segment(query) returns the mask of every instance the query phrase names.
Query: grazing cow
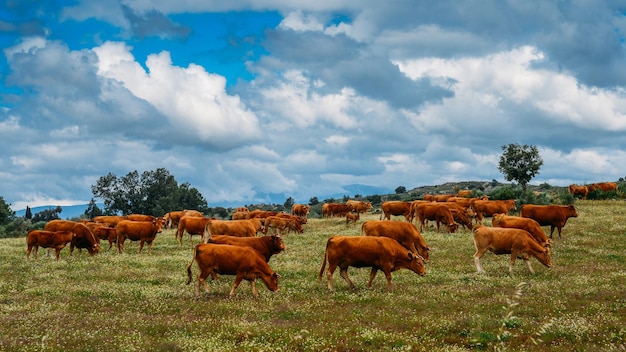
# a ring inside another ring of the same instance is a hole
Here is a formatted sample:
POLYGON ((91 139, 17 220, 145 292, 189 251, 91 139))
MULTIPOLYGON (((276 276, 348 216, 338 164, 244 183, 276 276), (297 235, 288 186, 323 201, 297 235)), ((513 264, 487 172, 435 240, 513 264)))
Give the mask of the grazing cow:
POLYGON ((287 248, 280 236, 270 235, 272 236, 250 237, 237 237, 225 235, 212 235, 212 236, 208 243, 233 245, 237 246, 253 248, 259 252, 267 263, 273 255, 281 252, 287 248))
POLYGON ((270 216, 275 216, 279 213, 275 211, 265 211, 257 209, 250 211, 248 213, 247 219, 251 219, 256 218, 264 219, 270 216))
POLYGON ((280 212, 275 215, 276 216, 278 217, 290 219, 300 223, 302 225, 306 224, 308 221, 309 220, 305 217, 294 216, 294 215, 282 212, 280 212))
POLYGON ((360 213, 357 212, 356 214, 352 213, 347 213, 346 216, 346 225, 347 227, 350 223, 351 222, 352 222, 354 226, 360 218, 360 213))
POLYGON ((476 214, 476 224, 482 224, 482 217, 491 217, 495 214, 499 213, 508 214, 511 210, 515 209, 515 200, 512 199, 508 200, 488 200, 476 199, 471 205, 471 207, 476 214))
POLYGON ((340 275, 348 284, 352 290, 357 290, 354 284, 350 279, 347 271, 350 266, 359 268, 364 267, 371 267, 370 278, 367 285, 369 289, 378 270, 382 270, 386 277, 389 290, 393 289, 391 272, 404 268, 411 270, 419 275, 423 276, 426 272, 423 259, 402 246, 395 240, 385 237, 333 236, 328 239, 322 265, 318 277, 320 282, 328 261, 327 277, 329 290, 333 290, 332 277, 336 268, 340 267, 340 275))
POLYGON ((54 248, 57 262, 59 260, 60 252, 67 244, 71 242, 75 235, 73 232, 67 231, 57 231, 35 230, 30 230, 26 236, 27 246, 27 260, 29 260, 31 251, 34 249, 34 258, 37 259, 38 247, 48 248, 54 248))
MULTIPOLYGON (((467 216, 467 212, 462 211, 455 209, 450 208, 450 211, 456 223, 461 225, 465 227, 466 229, 471 230, 473 229, 473 225, 471 219, 467 216)), ((474 214, 473 211, 472 214, 474 214)))
POLYGON ((274 229, 274 234, 278 234, 285 235, 287 232, 292 231, 298 233, 303 233, 303 229, 300 222, 298 220, 294 219, 285 218, 277 216, 272 216, 265 219, 265 225, 263 231, 265 235, 271 227, 274 229))
POLYGON ((163 223, 160 217, 152 221, 135 221, 125 220, 118 223, 116 229, 118 236, 118 242, 117 244, 119 253, 124 252, 124 244, 126 239, 133 241, 140 241, 138 253, 141 253, 144 243, 148 243, 148 253, 150 253, 153 242, 157 234, 161 232, 163 223))
POLYGON ((116 227, 119 222, 123 220, 126 220, 128 218, 125 216, 95 216, 93 220, 94 222, 103 224, 109 227, 116 227))
POLYGON ((197 277, 196 296, 200 296, 200 285, 202 285, 208 294, 209 290, 206 280, 209 275, 216 280, 218 274, 225 275, 236 275, 234 283, 228 297, 233 297, 236 289, 243 279, 250 282, 255 299, 258 298, 258 293, 255 283, 255 279, 261 279, 270 291, 278 291, 278 281, 279 275, 273 271, 263 257, 255 250, 251 248, 222 244, 197 244, 194 250, 193 257, 187 268, 188 278, 187 284, 190 284, 192 279, 192 272, 191 267, 196 260, 200 272, 197 277))
POLYGON ((353 210, 352 211, 358 213, 356 214, 361 214, 361 213, 365 214, 369 210, 373 208, 372 202, 368 201, 353 200, 349 200, 345 203, 351 206, 353 210))
POLYGON ((304 218, 308 218, 307 217, 310 211, 310 207, 309 205, 301 204, 293 204, 292 207, 291 212, 292 210, 292 215, 304 218))
POLYGON ((482 266, 480 259, 488 250, 497 255, 506 254, 510 254, 510 259, 509 272, 513 273, 513 266, 517 258, 523 259, 526 263, 530 272, 534 273, 530 261, 530 257, 535 257, 544 265, 549 268, 551 267, 550 247, 541 246, 527 231, 521 229, 511 228, 497 228, 480 225, 474 228, 473 232, 473 236, 476 252, 473 257, 478 272, 483 273, 485 272, 482 266))
POLYGON ((588 187, 583 185, 581 186, 573 184, 569 185, 568 190, 571 195, 575 197, 575 196, 580 195, 584 201, 586 199, 589 191, 588 187))
POLYGON ((398 201, 387 201, 382 203, 381 208, 382 212, 381 213, 380 220, 386 219, 387 220, 391 220, 391 215, 397 216, 401 215, 405 217, 406 221, 411 222, 411 206, 412 202, 398 201))
POLYGON ((533 220, 533 219, 515 216, 510 216, 503 214, 494 214, 492 218, 492 226, 496 227, 511 228, 515 228, 522 229, 530 233, 533 238, 541 245, 545 247, 550 246, 551 242, 547 237, 545 233, 537 221, 533 220))
POLYGON ((384 237, 388 237, 393 239, 412 252, 421 256, 425 262, 428 262, 430 249, 416 226, 411 223, 407 222, 376 220, 371 220, 363 223, 361 229, 361 233, 366 236, 384 237))
POLYGON ((260 218, 253 218, 251 219, 235 220, 216 220, 214 219, 207 222, 203 236, 202 243, 207 243, 211 235, 227 235, 241 237, 255 237, 258 231, 262 230, 263 227, 260 218))
POLYGON ((536 205, 526 204, 521 207, 520 216, 533 219, 538 222, 542 226, 551 226, 550 237, 552 239, 555 226, 558 230, 559 238, 561 238, 561 232, 569 217, 578 217, 576 209, 573 205, 536 205))
POLYGON ((602 182, 598 183, 594 183, 587 186, 590 192, 598 190, 600 190, 604 192, 617 191, 618 187, 617 183, 613 182, 602 182))
POLYGON ((44 230, 49 231, 68 231, 72 232, 76 235, 72 240, 70 244, 70 254, 71 256, 75 247, 82 251, 83 248, 87 249, 90 255, 94 255, 100 251, 100 239, 94 235, 92 231, 83 223, 66 220, 52 220, 45 225, 44 230))
POLYGON ((169 229, 177 227, 181 217, 183 211, 172 211, 165 213, 163 216, 163 220, 165 224, 165 227, 169 229))
POLYGON ((191 216, 183 216, 180 220, 178 226, 175 237, 179 242, 180 246, 182 246, 183 238, 185 231, 189 234, 190 243, 193 248, 192 236, 195 235, 201 236, 204 240, 205 233, 205 229, 208 222, 212 220, 212 218, 201 217, 191 216))
POLYGON ((445 224, 449 233, 454 233, 458 227, 454 220, 452 213, 446 204, 434 202, 425 202, 417 205, 416 210, 418 219, 420 223, 420 231, 423 231, 425 225, 425 221, 427 220, 436 222, 437 232, 439 232, 441 223, 445 224))

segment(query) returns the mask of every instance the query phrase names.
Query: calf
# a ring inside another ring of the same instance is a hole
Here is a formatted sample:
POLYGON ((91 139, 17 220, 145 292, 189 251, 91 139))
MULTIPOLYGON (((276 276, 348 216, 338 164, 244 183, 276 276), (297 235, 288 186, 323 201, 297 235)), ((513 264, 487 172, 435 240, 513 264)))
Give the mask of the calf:
POLYGON ((347 271, 350 266, 359 268, 364 267, 371 267, 370 278, 367 285, 369 289, 378 270, 382 270, 386 277, 389 290, 393 289, 391 272, 404 268, 411 270, 419 275, 424 275, 426 271, 422 258, 412 253, 402 246, 395 240, 385 237, 334 236, 328 239, 322 265, 318 277, 320 282, 328 261, 327 277, 329 290, 333 290, 332 277, 336 268, 340 267, 340 275, 348 284, 352 290, 357 289, 349 277, 347 271))
POLYGON ((221 244, 225 244, 246 247, 250 247, 258 251, 261 255, 268 262, 272 255, 277 254, 286 249, 286 246, 280 236, 247 237, 239 237, 224 235, 212 235, 208 243, 221 244))
POLYGON ((377 220, 371 220, 363 223, 361 229, 361 233, 366 236, 387 237, 392 238, 416 255, 418 254, 423 258, 425 262, 428 262, 430 249, 416 226, 409 222, 377 220))
POLYGON ((520 217, 535 219, 541 226, 551 226, 550 238, 552 238, 555 227, 558 229, 559 238, 561 238, 561 231, 570 217, 578 217, 577 211, 573 205, 566 206, 556 205, 536 205, 526 204, 521 207, 520 217))
POLYGON ((190 284, 192 277, 192 272, 191 267, 196 260, 200 272, 197 277, 196 296, 200 296, 200 285, 202 285, 208 294, 209 290, 206 280, 209 275, 216 280, 218 274, 227 275, 236 275, 234 284, 230 292, 229 297, 233 297, 236 289, 243 279, 250 282, 255 299, 258 298, 258 292, 256 288, 255 280, 260 278, 265 284, 270 291, 278 291, 278 281, 279 275, 272 270, 264 259, 257 251, 251 248, 222 244, 197 244, 194 250, 193 257, 187 268, 188 278, 187 284, 190 284))
POLYGON ((37 259, 38 247, 49 248, 54 248, 57 262, 59 260, 60 252, 67 244, 71 242, 75 235, 73 232, 67 231, 56 231, 36 230, 32 230, 27 233, 26 239, 27 243, 27 260, 29 260, 31 251, 34 249, 34 258, 37 259))
POLYGON ((118 237, 117 243, 118 247, 118 252, 121 253, 124 251, 124 244, 126 239, 133 241, 140 241, 138 252, 140 254, 145 242, 148 244, 148 253, 150 253, 153 242, 157 234, 161 232, 163 223, 161 218, 157 218, 153 221, 137 221, 125 220, 118 223, 116 229, 118 237))
POLYGON ((191 246, 193 247, 192 235, 202 236, 204 241, 205 229, 209 221, 213 219, 205 217, 189 216, 184 216, 180 218, 175 236, 176 240, 177 238, 181 247, 182 246, 183 238, 184 233, 187 232, 189 234, 189 238, 191 246))
POLYGON ((351 222, 352 222, 354 226, 360 218, 360 214, 358 213, 347 213, 346 216, 346 225, 347 227, 350 223, 351 222))
POLYGON ((551 268, 551 263, 550 248, 541 246, 527 231, 521 229, 507 228, 496 228, 479 225, 474 228, 473 232, 473 236, 476 252, 473 257, 478 273, 485 273, 481 263, 480 259, 488 250, 497 255, 506 254, 510 254, 510 259, 509 272, 512 273, 514 264, 517 258, 523 259, 526 263, 530 272, 534 273, 529 258, 534 257, 547 267, 551 268))
POLYGON ((92 228, 92 230, 93 234, 101 240, 106 240, 108 241, 110 245, 108 249, 106 250, 110 250, 112 247, 113 243, 117 243, 117 233, 116 228, 112 228, 104 226, 99 226, 92 228))

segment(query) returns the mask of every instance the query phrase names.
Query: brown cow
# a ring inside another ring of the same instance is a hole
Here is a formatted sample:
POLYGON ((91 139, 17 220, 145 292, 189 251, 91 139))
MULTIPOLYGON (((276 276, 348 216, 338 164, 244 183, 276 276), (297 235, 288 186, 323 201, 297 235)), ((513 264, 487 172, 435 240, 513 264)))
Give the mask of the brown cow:
POLYGON ((617 191, 618 187, 617 183, 613 182, 602 182, 598 183, 594 183, 587 186, 590 192, 598 190, 600 190, 604 192, 617 191))
POLYGON ((360 218, 360 213, 357 212, 356 214, 352 213, 347 213, 346 216, 346 225, 347 227, 350 223, 351 222, 352 222, 354 226, 360 218))
POLYGON ((471 207, 476 214, 476 224, 482 224, 482 217, 491 217, 495 214, 500 213, 507 214, 516 207, 515 200, 512 199, 508 200, 488 200, 476 199, 471 205, 471 207))
POLYGON ((126 216, 127 221, 128 220, 135 221, 149 221, 151 222, 155 220, 155 217, 150 215, 140 214, 130 214, 126 216))
POLYGON ((249 212, 249 208, 248 208, 245 206, 240 206, 235 209, 235 212, 247 212, 245 213, 249 212))
POLYGON ((305 217, 294 216, 294 215, 282 212, 280 212, 275 215, 276 216, 278 217, 290 219, 298 222, 302 225, 306 224, 308 221, 309 220, 305 217))
POLYGON ((545 233, 537 221, 533 220, 533 219, 515 216, 510 216, 503 214, 494 214, 492 221, 492 226, 496 227, 511 228, 515 228, 522 229, 530 233, 537 242, 541 245, 545 247, 550 246, 551 241, 547 237, 545 233))
POLYGON ((248 219, 248 213, 250 212, 236 211, 232 214, 231 220, 241 220, 248 219))
POLYGON ((497 228, 480 225, 474 228, 473 232, 473 236, 476 252, 473 257, 478 272, 483 273, 485 272, 482 266, 480 259, 488 250, 497 255, 506 254, 510 254, 510 259, 509 272, 513 273, 513 266, 517 258, 523 259, 526 263, 531 273, 534 273, 530 261, 530 257, 535 257, 544 265, 550 269, 551 264, 550 247, 542 247, 526 230, 511 228, 497 228))
POLYGON ((393 239, 412 252, 421 256, 425 262, 428 262, 430 249, 416 226, 408 222, 377 220, 371 220, 363 223, 361 229, 361 233, 366 236, 388 237, 393 239))
MULTIPOLYGON (((473 229, 473 225, 471 219, 467 216, 467 212, 461 211, 457 209, 450 208, 450 211, 456 223, 465 227, 466 229, 471 230, 473 229)), ((472 214, 474 214, 473 211, 472 214)))
POLYGON ((459 197, 466 198, 470 198, 472 195, 474 191, 470 190, 459 190, 456 196, 459 197))
POLYGON ((104 224, 109 227, 116 227, 119 222, 127 219, 126 216, 97 216, 92 220, 95 222, 104 224))
POLYGON ((586 199, 589 191, 588 187, 583 185, 581 186, 573 184, 569 185, 568 190, 571 195, 575 197, 575 196, 580 195, 584 201, 586 199))
POLYGON ((310 211, 310 207, 309 205, 301 204, 293 204, 291 209, 292 215, 304 218, 307 218, 310 211))
POLYGON ((426 202, 420 203, 416 206, 417 217, 420 223, 420 231, 423 231, 425 225, 425 221, 427 220, 436 222, 437 232, 439 232, 441 223, 445 224, 449 233, 454 233, 458 227, 454 220, 452 213, 446 204, 431 202, 426 202))
POLYGON ((26 236, 27 246, 27 260, 29 260, 31 251, 34 249, 34 259, 37 260, 38 247, 49 248, 54 248, 57 262, 59 260, 60 252, 67 244, 71 242, 75 235, 73 232, 67 231, 56 231, 34 230, 30 230, 26 236))
POLYGON ((82 251, 83 248, 87 249, 90 255, 94 255, 100 251, 100 239, 94 235, 92 231, 83 223, 66 220, 52 220, 45 225, 44 230, 49 231, 68 231, 72 232, 76 235, 72 240, 70 244, 70 254, 71 256, 75 247, 82 251))
POLYGON ((328 261, 327 277, 329 290, 333 290, 332 277, 336 268, 340 267, 340 274, 348 284, 353 291, 357 288, 350 279, 347 271, 350 266, 359 268, 364 267, 371 267, 370 278, 367 285, 369 289, 378 270, 382 270, 386 277, 389 290, 393 289, 391 272, 404 268, 411 270, 419 275, 423 276, 426 272, 423 259, 402 246, 395 240, 385 237, 334 236, 328 239, 322 265, 318 277, 320 282, 328 261))
POLYGON ((411 206, 412 202, 398 201, 387 201, 382 203, 381 208, 382 212, 381 213, 380 220, 386 219, 387 220, 391 220, 391 215, 397 216, 401 215, 405 217, 406 221, 411 222, 411 206))
POLYGON ((256 209, 255 210, 249 211, 248 214, 247 219, 251 219, 256 218, 264 219, 270 216, 275 216, 279 213, 275 211, 267 211, 256 209))
POLYGON ((365 214, 369 210, 373 208, 372 202, 368 201, 354 200, 349 200, 345 203, 352 207, 352 211, 358 213, 356 214, 361 214, 361 213, 365 214))
POLYGON ((201 236, 204 240, 206 224, 213 219, 212 218, 191 216, 184 216, 180 219, 175 236, 175 237, 179 242, 180 246, 182 246, 183 238, 185 231, 189 234, 190 243, 193 248, 192 236, 195 235, 201 236))
POLYGON ((108 241, 110 245, 108 249, 106 250, 111 250, 113 243, 117 243, 117 233, 116 228, 112 228, 105 226, 99 226, 92 228, 92 230, 93 234, 101 240, 106 240, 108 241))
POLYGON ((292 231, 298 233, 303 233, 303 229, 299 220, 293 219, 285 218, 277 216, 272 216, 265 219, 263 233, 266 234, 270 228, 274 228, 274 234, 278 234, 285 235, 287 232, 292 231))
POLYGON ((436 202, 447 202, 449 198, 457 196, 453 194, 443 194, 441 195, 434 195, 433 200, 436 202))
POLYGON ((252 219, 234 220, 216 220, 214 219, 207 222, 203 236, 202 243, 208 243, 208 238, 213 235, 227 235, 241 237, 255 237, 258 231, 262 231, 263 226, 260 218, 253 218, 252 219))
POLYGON ((555 227, 558 229, 559 238, 561 238, 561 231, 570 217, 578 217, 576 209, 573 205, 566 206, 556 205, 536 205, 526 204, 521 207, 520 216, 522 217, 534 219, 542 226, 551 226, 550 238, 552 238, 555 227))
POLYGON ((265 284, 270 291, 278 291, 278 281, 279 275, 272 270, 262 256, 254 249, 247 247, 242 247, 223 244, 197 244, 194 250, 193 257, 187 268, 188 278, 187 284, 190 284, 192 277, 192 272, 191 267, 196 260, 200 272, 197 277, 196 296, 200 296, 200 285, 202 285, 208 294, 209 290, 206 279, 210 274, 213 279, 217 279, 217 274, 226 275, 236 275, 234 283, 228 297, 233 297, 236 289, 242 280, 250 281, 254 298, 258 298, 258 292, 255 284, 255 280, 260 278, 265 284))
POLYGON ((353 211, 352 205, 348 204, 334 203, 327 203, 322 205, 322 218, 339 217, 344 217, 348 213, 353 211))
POLYGON ((281 252, 287 248, 280 236, 276 236, 246 237, 239 237, 224 235, 212 235, 212 236, 208 243, 233 245, 238 246, 250 247, 258 251, 267 263, 273 255, 281 252))
POLYGON ((172 228, 177 228, 183 211, 172 211, 165 213, 163 216, 163 220, 165 224, 165 227, 169 229, 172 228))
POLYGON ((125 249, 124 244, 126 239, 133 241, 140 241, 138 253, 141 253, 144 243, 148 243, 148 253, 150 253, 153 242, 157 234, 161 232, 163 223, 160 217, 152 221, 134 221, 128 220, 120 221, 117 226, 116 229, 118 236, 118 242, 117 244, 119 253, 122 253, 125 249))

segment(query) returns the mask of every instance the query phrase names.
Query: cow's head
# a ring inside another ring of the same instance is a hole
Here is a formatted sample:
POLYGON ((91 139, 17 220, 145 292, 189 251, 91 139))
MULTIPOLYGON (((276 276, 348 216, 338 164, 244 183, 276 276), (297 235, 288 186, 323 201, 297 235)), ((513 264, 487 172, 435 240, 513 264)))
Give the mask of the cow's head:
POLYGON ((409 269, 418 274, 422 276, 425 275, 426 271, 425 266, 425 261, 423 257, 415 254, 410 251, 408 251, 409 267, 409 269))

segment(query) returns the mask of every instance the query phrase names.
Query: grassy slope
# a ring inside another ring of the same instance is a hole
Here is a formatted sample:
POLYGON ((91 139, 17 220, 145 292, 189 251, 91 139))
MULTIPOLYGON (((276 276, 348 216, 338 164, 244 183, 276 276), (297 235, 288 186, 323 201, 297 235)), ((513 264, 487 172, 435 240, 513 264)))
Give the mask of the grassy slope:
MULTIPOLYGON (((485 255, 483 262, 487 275, 477 275, 472 258, 474 250, 470 232, 464 231, 451 235, 425 231, 424 236, 432 247, 431 260, 424 278, 405 270, 393 272, 394 291, 388 293, 383 275, 379 273, 371 290, 365 288, 370 270, 350 268, 349 272, 359 291, 352 293, 336 271, 334 293, 327 290, 325 280, 317 282, 326 239, 333 234, 359 235, 359 228, 346 228, 341 219, 311 220, 303 235, 286 235, 287 251, 274 257, 269 264, 281 275, 280 292, 271 293, 259 282, 260 299, 255 302, 248 284, 243 282, 232 301, 227 297, 234 277, 222 276, 217 282, 210 282, 211 293, 195 300, 192 285, 186 286, 186 267, 192 257, 188 241, 180 249, 169 230, 158 236, 151 255, 136 253, 137 244, 127 244, 127 253, 104 252, 94 257, 73 255, 70 259, 68 249, 63 249, 59 263, 40 254, 39 261, 25 262, 25 239, 0 239, 0 351, 21 351, 104 350, 108 351, 275 350, 289 351, 388 350, 460 351, 469 349, 550 350, 622 350, 626 343, 626 203, 617 201, 578 202, 579 218, 569 220, 560 239, 554 239, 553 268, 549 270, 533 259, 534 275, 530 274, 523 262, 517 261, 513 276, 508 275, 508 256, 485 255)), ((198 271, 194 264, 194 279, 198 271)))

